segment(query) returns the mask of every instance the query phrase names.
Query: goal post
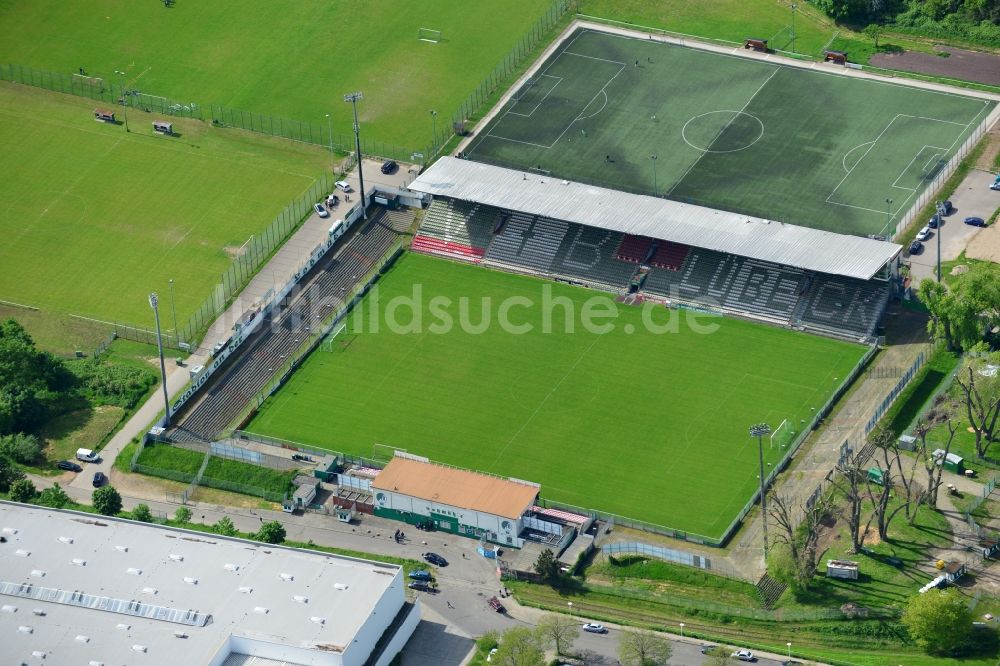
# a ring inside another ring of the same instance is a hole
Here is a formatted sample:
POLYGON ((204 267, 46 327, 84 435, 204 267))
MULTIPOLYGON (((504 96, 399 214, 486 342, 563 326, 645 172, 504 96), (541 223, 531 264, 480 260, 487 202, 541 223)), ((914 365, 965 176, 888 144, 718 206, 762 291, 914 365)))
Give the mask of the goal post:
POLYGON ((394 457, 397 451, 400 451, 406 454, 406 449, 396 446, 378 443, 374 443, 373 446, 372 459, 379 462, 388 462, 394 457))
POLYGON ((776 443, 780 446, 787 444, 787 440, 789 437, 789 428, 787 419, 784 419, 772 432, 770 436, 770 448, 773 449, 776 443))
POLYGON ((418 40, 431 43, 438 43, 441 39, 441 31, 433 29, 420 27, 418 30, 418 40))

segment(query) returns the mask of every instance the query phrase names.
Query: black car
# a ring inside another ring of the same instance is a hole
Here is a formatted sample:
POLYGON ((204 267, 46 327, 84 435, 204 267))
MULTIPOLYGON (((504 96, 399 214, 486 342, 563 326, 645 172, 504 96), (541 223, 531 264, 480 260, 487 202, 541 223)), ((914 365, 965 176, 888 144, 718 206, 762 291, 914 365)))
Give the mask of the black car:
POLYGON ((63 470, 75 472, 82 472, 82 467, 72 461, 68 461, 64 460, 56 463, 56 468, 63 470))
POLYGON ((948 215, 952 214, 955 210, 954 206, 950 200, 947 200, 941 203, 944 210, 944 215, 948 215))
POLYGON ((441 556, 435 553, 430 552, 423 554, 424 559, 428 562, 435 565, 440 567, 444 567, 448 565, 448 562, 441 556))
POLYGON ((914 240, 909 247, 909 254, 916 255, 922 253, 924 245, 920 241, 914 240))
POLYGON ((392 160, 388 160, 382 164, 381 169, 382 174, 394 174, 398 169, 398 163, 392 160))
POLYGON ((108 480, 107 476, 102 472, 95 472, 93 479, 93 486, 96 488, 103 486, 108 480))
POLYGON ((983 218, 977 217, 967 217, 963 220, 965 224, 978 227, 983 227, 987 226, 983 218))
POLYGON ((939 214, 935 213, 928 222, 927 227, 931 229, 936 229, 940 226, 941 217, 939 214))
POLYGON ((431 591, 428 583, 420 581, 415 581, 408 584, 408 588, 416 590, 426 592, 431 591))

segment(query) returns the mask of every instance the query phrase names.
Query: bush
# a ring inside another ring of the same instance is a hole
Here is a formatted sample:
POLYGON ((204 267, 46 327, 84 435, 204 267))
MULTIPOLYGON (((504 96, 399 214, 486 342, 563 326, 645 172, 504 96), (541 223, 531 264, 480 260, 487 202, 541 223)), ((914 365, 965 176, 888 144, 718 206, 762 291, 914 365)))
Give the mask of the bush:
POLYGON ((227 516, 224 516, 213 525, 213 531, 218 534, 225 536, 236 536, 238 532, 231 519, 227 516))
POLYGON ((37 499, 37 504, 52 508, 61 509, 71 503, 71 500, 58 483, 55 483, 52 487, 42 490, 37 499))
POLYGON ((157 381, 156 375, 152 370, 125 364, 113 364, 97 359, 90 359, 86 361, 72 364, 71 368, 78 380, 81 392, 94 404, 103 405, 114 405, 127 409, 134 407, 157 381))
POLYGON ((43 459, 43 446, 34 435, 22 433, 0 436, 0 455, 4 455, 21 464, 33 464, 43 459))
POLYGON ((286 534, 285 529, 281 523, 277 521, 270 521, 262 524, 259 530, 253 537, 256 540, 272 544, 280 544, 285 540, 286 534))
POLYGON ((14 482, 25 478, 24 473, 12 462, 6 458, 0 456, 0 492, 8 492, 14 482))
POLYGON ((117 515, 122 509, 122 500, 120 495, 116 489, 111 486, 104 486, 93 491, 92 498, 92 503, 95 510, 102 515, 113 516, 117 515))
POLYGON ((140 522, 149 523, 153 522, 153 516, 149 506, 142 503, 137 505, 131 513, 132 519, 140 522))
POLYGON ((174 520, 179 523, 187 523, 191 520, 192 512, 186 507, 183 506, 178 508, 175 512, 174 516, 174 520))
POLYGON ((16 502, 27 503, 34 499, 37 493, 35 486, 29 479, 24 478, 13 482, 10 487, 9 496, 11 500, 16 502))

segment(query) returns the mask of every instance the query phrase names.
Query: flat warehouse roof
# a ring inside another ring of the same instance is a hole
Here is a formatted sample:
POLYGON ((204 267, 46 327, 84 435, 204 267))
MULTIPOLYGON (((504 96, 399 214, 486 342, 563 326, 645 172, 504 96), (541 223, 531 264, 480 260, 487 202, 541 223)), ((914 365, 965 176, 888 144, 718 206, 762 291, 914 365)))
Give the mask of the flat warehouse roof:
POLYGON ((371 484, 373 489, 391 491, 434 502, 514 519, 518 518, 532 505, 539 490, 537 485, 495 477, 489 475, 407 458, 395 456, 371 484))
POLYGON ((408 186, 412 190, 614 231, 650 237, 809 270, 866 280, 871 278, 902 250, 901 246, 884 241, 833 233, 675 201, 574 182, 451 157, 442 157, 408 186))
POLYGON ((232 634, 267 643, 339 653, 351 644, 377 604, 395 584, 399 589, 399 607, 403 603, 401 568, 391 565, 86 514, 0 503, 0 533, 7 541, 0 545, 0 631, 5 659, 30 661, 34 652, 45 652, 50 663, 171 664, 208 664, 232 634))

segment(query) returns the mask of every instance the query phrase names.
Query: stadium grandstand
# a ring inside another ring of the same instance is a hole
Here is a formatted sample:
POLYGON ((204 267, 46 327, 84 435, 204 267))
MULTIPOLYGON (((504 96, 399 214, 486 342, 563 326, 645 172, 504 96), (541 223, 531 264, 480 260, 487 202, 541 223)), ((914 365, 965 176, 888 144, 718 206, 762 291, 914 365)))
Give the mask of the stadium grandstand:
POLYGON ((343 244, 315 266, 299 283, 299 288, 278 305, 245 343, 239 354, 233 355, 199 392, 197 399, 187 403, 174 419, 174 427, 167 432, 167 438, 176 441, 213 441, 236 419, 308 335, 310 329, 344 303, 344 298, 390 249, 399 236, 413 221, 413 212, 408 210, 392 211, 374 206, 370 220, 356 232, 350 232, 343 244))
POLYGON ((838 234, 649 196, 638 195, 445 156, 410 184, 410 189, 435 197, 413 242, 412 250, 512 271, 528 273, 599 289, 760 320, 778 325, 854 340, 868 340, 874 335, 891 293, 887 267, 897 259, 902 247, 880 239, 838 234))

